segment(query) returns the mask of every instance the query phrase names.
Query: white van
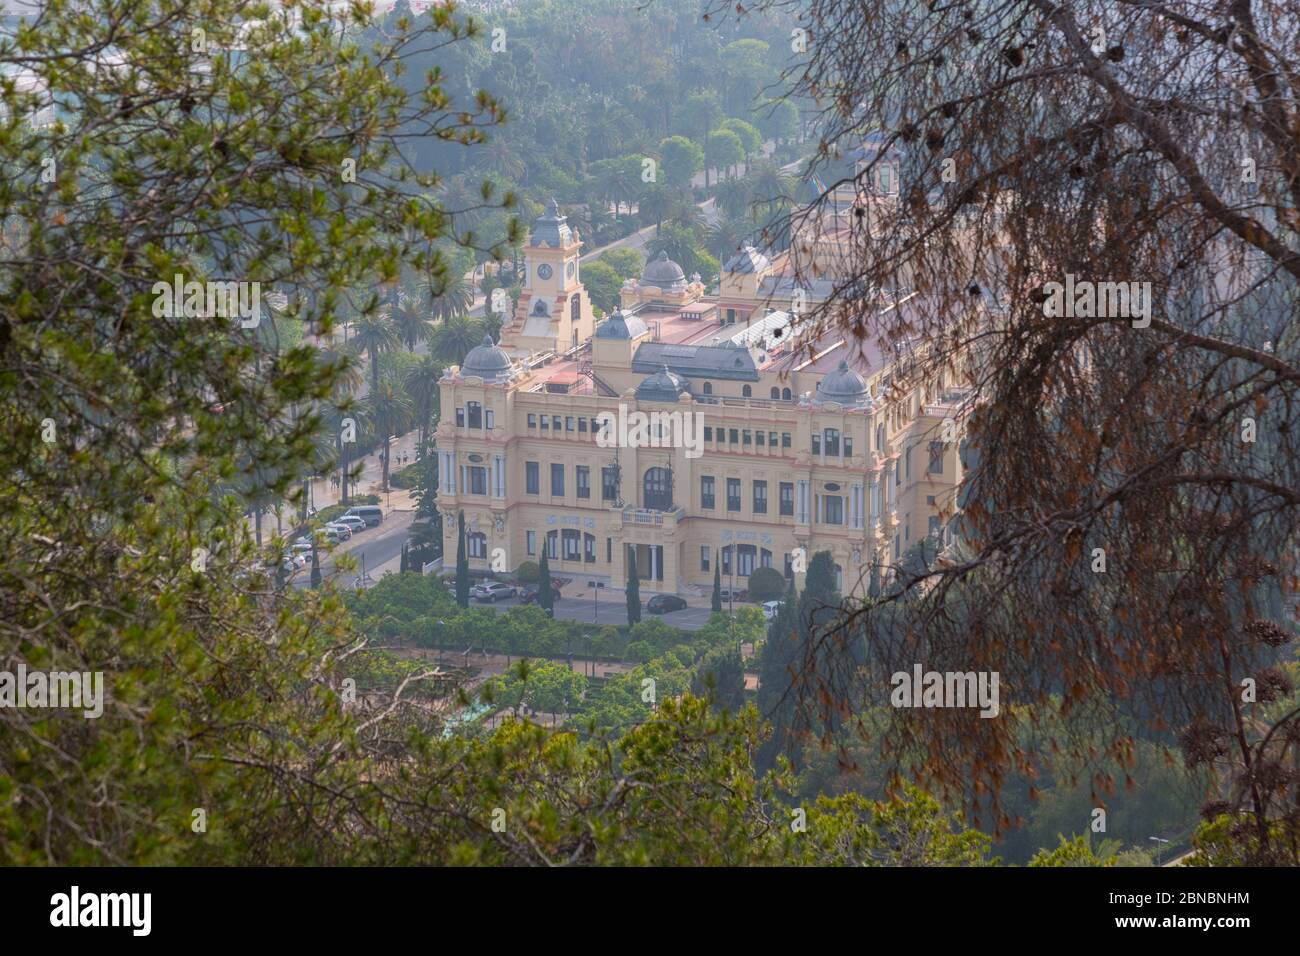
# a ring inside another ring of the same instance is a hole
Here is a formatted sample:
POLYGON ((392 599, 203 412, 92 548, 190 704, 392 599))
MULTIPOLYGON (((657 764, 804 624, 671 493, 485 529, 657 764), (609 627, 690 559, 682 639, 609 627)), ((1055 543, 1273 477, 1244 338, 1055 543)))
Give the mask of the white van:
POLYGON ((383 510, 378 506, 369 505, 367 506, 358 506, 350 508, 345 515, 347 517, 355 517, 364 520, 367 526, 376 526, 382 523, 383 517, 383 510))

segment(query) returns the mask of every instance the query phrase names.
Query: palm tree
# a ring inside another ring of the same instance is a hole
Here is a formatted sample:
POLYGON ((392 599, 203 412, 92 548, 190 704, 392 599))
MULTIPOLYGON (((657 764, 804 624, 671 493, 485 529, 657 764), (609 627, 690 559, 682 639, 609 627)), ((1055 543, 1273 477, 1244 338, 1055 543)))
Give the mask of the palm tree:
POLYGON ((371 390, 377 390, 379 382, 379 368, 378 363, 380 353, 396 351, 402 342, 393 323, 386 315, 376 314, 362 315, 354 324, 354 332, 351 342, 354 349, 359 353, 368 352, 371 360, 371 390))
POLYGON ((475 148, 479 158, 478 168, 490 173, 495 173, 508 180, 515 182, 521 180, 526 171, 526 166, 516 153, 514 145, 498 136, 475 148))
POLYGON ((443 369, 442 364, 433 355, 424 355, 406 371, 402 384, 411 401, 420 432, 419 447, 421 456, 427 453, 428 434, 440 415, 440 389, 439 382, 443 369))
POLYGON ((707 226, 707 220, 703 210, 697 206, 689 194, 680 194, 673 196, 669 214, 664 218, 667 223, 687 231, 696 236, 701 235, 707 226))
POLYGON ((364 379, 355 357, 351 352, 333 348, 323 347, 318 350, 316 358, 322 369, 331 369, 334 377, 333 393, 337 398, 350 394, 360 387, 364 379))
POLYGON ((431 298, 431 313, 434 321, 445 322, 450 319, 467 315, 474 301, 474 289, 461 274, 447 274, 440 283, 430 286, 431 298))
POLYGON ((482 341, 484 330, 482 323, 464 316, 459 316, 445 321, 435 328, 430 347, 432 355, 450 364, 463 364, 467 352, 482 341))
POLYGON ((674 204, 674 197, 668 188, 656 184, 647 186, 640 195, 638 202, 644 224, 646 216, 653 216, 656 224, 656 236, 660 230, 663 220, 670 215, 674 204))
POLYGON ((348 398, 343 405, 327 404, 320 411, 323 434, 332 441, 335 451, 333 461, 340 465, 341 487, 341 503, 349 504, 349 484, 353 442, 344 442, 343 437, 343 424, 345 419, 352 419, 358 434, 367 422, 366 409, 357 406, 348 398))
POLYGON ((749 240, 755 230, 753 222, 742 216, 729 216, 721 218, 707 229, 706 236, 707 249, 719 256, 720 262, 725 262, 749 240))
POLYGON ((727 215, 735 217, 743 216, 750 213, 753 196, 753 183, 751 178, 746 177, 722 182, 716 188, 715 193, 718 207, 727 215))
POLYGON ((392 320, 396 333, 409 351, 414 351, 416 344, 422 341, 428 341, 433 331, 427 319, 426 311, 420 304, 420 300, 403 292, 398 297, 392 320))
POLYGON ((412 402, 408 397, 397 390, 391 381, 386 379, 365 400, 365 408, 381 447, 382 477, 382 487, 385 492, 389 489, 389 464, 390 448, 389 437, 399 433, 410 418, 412 411, 412 402))
POLYGON ((764 206, 769 213, 775 208, 788 202, 793 198, 796 187, 794 178, 784 173, 774 162, 766 161, 755 164, 753 171, 747 178, 750 183, 755 206, 764 206))

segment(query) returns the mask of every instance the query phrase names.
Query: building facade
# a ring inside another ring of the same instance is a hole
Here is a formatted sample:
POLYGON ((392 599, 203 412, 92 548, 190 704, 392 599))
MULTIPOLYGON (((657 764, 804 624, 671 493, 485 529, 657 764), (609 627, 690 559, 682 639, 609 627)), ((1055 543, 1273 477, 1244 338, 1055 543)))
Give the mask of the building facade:
MULTIPOLYGON (((709 300, 669 262, 653 260, 637 289, 669 286, 675 301, 636 299, 629 310, 614 313, 562 356, 556 349, 512 350, 487 340, 443 376, 437 443, 440 509, 446 516, 465 511, 471 569, 511 570, 547 552, 553 575, 622 588, 633 556, 643 591, 707 594, 719 562, 724 580, 740 587, 752 571, 765 565, 793 575, 801 588, 803 567, 818 550, 832 552, 843 592, 864 595, 915 543, 944 532, 962 475, 957 442, 964 391, 942 377, 899 389, 900 356, 882 356, 833 335, 809 342, 790 313, 770 310, 762 280, 779 280, 766 259, 751 248, 725 265, 721 295, 709 300), (652 420, 639 436, 601 434, 605 413, 624 423, 638 412, 652 420), (693 426, 655 435, 655 421, 693 426)), ((444 521, 444 554, 456 553, 456 521, 444 521)), ((921 298, 908 295, 881 308, 924 308, 921 298)), ((547 235, 559 210, 548 210, 533 235, 547 235)), ((586 302, 586 292, 577 281, 566 292, 586 302)), ((532 271, 550 258, 531 256, 532 271)))

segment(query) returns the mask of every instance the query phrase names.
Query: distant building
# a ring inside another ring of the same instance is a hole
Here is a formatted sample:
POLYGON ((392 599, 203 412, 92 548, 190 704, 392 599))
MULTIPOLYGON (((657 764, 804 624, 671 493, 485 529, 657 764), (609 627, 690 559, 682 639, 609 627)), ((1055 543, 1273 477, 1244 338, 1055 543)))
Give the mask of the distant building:
MULTIPOLYGON (((943 536, 962 475, 957 441, 944 440, 944 423, 961 419, 966 392, 944 375, 898 392, 899 364, 916 357, 907 346, 887 355, 835 332, 814 339, 790 303, 815 302, 831 294, 831 278, 805 288, 780 268, 787 261, 745 246, 723 264, 719 295, 710 297, 672 261, 661 255, 623 289, 622 308, 595 326, 576 262, 581 243, 553 202, 535 223, 526 252, 528 275, 518 308, 498 345, 487 340, 442 379, 438 503, 445 513, 466 512, 470 567, 487 569, 495 552, 509 569, 548 553, 553 573, 622 586, 633 548, 644 591, 702 593, 711 587, 716 564, 739 582, 764 565, 793 574, 797 552, 831 551, 843 589, 861 594, 920 539, 943 536), (701 447, 600 447, 596 417, 622 410, 699 415, 701 447)), ((867 307, 906 312, 934 307, 916 293, 875 296, 867 307)), ((454 553, 456 524, 446 521, 445 553, 454 553)))

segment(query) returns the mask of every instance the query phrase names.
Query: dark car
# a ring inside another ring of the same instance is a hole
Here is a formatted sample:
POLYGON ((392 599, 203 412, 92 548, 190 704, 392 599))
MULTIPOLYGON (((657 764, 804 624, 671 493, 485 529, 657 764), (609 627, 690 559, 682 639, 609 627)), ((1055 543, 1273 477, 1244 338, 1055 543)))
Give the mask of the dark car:
POLYGON ((652 614, 663 614, 678 610, 684 609, 688 606, 685 600, 677 596, 660 594, 651 597, 646 604, 646 610, 652 614))
MULTIPOLYGON (((539 590, 537 586, 526 586, 520 590, 520 602, 523 604, 532 604, 538 602, 539 594, 539 590)), ((561 595, 560 588, 552 583, 551 593, 553 602, 560 599, 561 595)))

